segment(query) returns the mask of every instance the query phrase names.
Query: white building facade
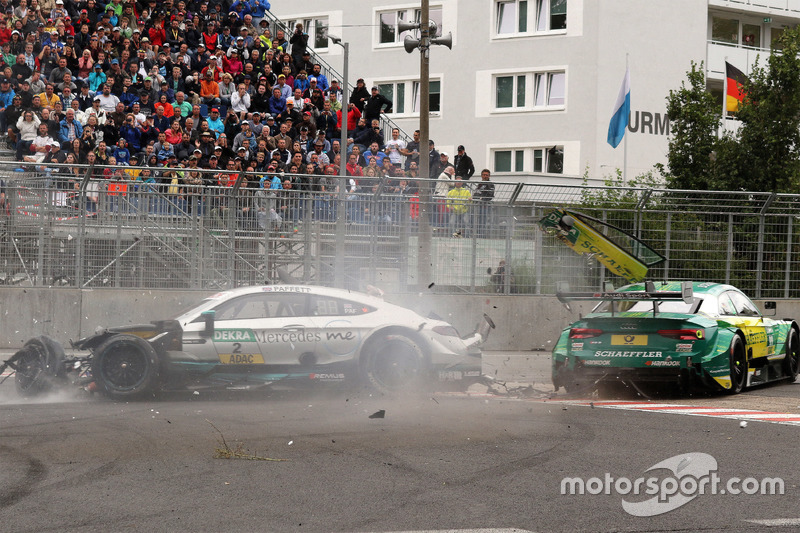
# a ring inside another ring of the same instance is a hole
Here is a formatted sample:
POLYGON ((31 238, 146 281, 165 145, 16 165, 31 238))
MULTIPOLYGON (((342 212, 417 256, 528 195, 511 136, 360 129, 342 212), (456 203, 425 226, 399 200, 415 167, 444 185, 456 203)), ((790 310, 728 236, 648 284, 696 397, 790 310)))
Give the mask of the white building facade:
MULTIPOLYGON (((691 61, 706 63, 709 87, 722 98, 725 59, 748 74, 757 55, 766 55, 781 32, 800 23, 800 0, 516 0, 430 0, 431 18, 443 33, 453 32, 452 51, 443 46, 433 46, 430 53, 431 105, 430 135, 439 150, 454 155, 456 146, 463 144, 478 169, 489 168, 497 180, 555 184, 580 183, 586 172, 594 184, 624 168, 629 179, 665 162, 669 124, 666 114, 666 96, 683 82, 691 61), (606 142, 608 126, 627 65, 631 80, 631 115, 626 140, 615 149, 606 142)), ((336 70, 342 71, 342 49, 325 39, 326 31, 350 43, 350 84, 363 77, 368 87, 376 85, 395 103, 390 117, 409 134, 419 127, 419 52, 406 53, 397 23, 418 18, 420 3, 387 0, 341 1, 306 0, 301 3, 273 2, 272 13, 285 22, 304 21, 310 35, 309 45, 336 70)))

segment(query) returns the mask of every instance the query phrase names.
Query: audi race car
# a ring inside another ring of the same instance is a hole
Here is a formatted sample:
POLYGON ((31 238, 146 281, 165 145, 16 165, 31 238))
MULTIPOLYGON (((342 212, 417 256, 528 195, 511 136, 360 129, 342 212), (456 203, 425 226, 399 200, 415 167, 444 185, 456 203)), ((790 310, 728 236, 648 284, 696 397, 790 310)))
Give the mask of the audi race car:
MULTIPOLYGON (((552 379, 556 390, 563 386, 568 392, 585 390, 610 381, 655 382, 671 382, 686 388, 693 383, 735 394, 748 387, 784 379, 794 380, 797 376, 800 357, 800 332, 796 321, 789 319, 778 320, 764 316, 746 295, 733 286, 714 283, 686 282, 645 283, 628 285, 615 291, 599 293, 559 293, 561 302, 594 300, 599 302, 592 312, 563 330, 552 356, 552 379)), ((775 310, 775 302, 766 302, 765 308, 775 310)))
POLYGON ((437 318, 428 318, 373 296, 333 288, 285 285, 240 288, 218 293, 171 320, 156 321, 149 324, 107 328, 71 344, 74 349, 89 351, 87 355, 67 357, 61 345, 44 335, 31 340, 0 367, 0 375, 9 367, 14 371, 17 391, 30 397, 70 383, 102 392, 115 399, 141 398, 166 390, 206 387, 241 389, 278 383, 360 382, 381 393, 395 393, 431 380, 452 381, 481 377, 481 346, 494 325, 486 315, 474 333, 462 338, 451 324, 437 318))

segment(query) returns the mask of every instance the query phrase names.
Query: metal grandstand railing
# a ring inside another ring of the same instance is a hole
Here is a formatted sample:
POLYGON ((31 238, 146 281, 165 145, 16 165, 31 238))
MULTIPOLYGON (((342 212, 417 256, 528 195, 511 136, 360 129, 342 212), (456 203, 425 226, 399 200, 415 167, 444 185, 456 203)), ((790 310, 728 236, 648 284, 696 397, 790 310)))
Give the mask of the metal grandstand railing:
MULTIPOLYGON (((418 195, 397 191, 398 178, 362 181, 360 190, 339 201, 335 175, 325 187, 316 186, 320 176, 295 176, 298 182, 312 185, 297 191, 271 191, 247 185, 259 182, 260 174, 241 178, 235 187, 191 187, 165 182, 146 183, 120 178, 85 179, 89 167, 54 165, 31 168, 0 162, 6 202, 0 212, 0 283, 45 286, 172 288, 223 288, 276 281, 280 266, 301 282, 323 285, 335 285, 337 258, 344 258, 344 285, 359 290, 369 283, 398 292, 415 291, 432 284, 441 293, 479 293, 484 292, 554 294, 558 282, 568 282, 573 290, 596 290, 609 280, 616 286, 626 283, 595 261, 573 253, 554 237, 539 231, 537 223, 552 207, 569 207, 606 222, 641 239, 667 259, 649 272, 650 279, 699 280, 734 284, 756 298, 800 298, 800 233, 796 221, 800 213, 800 195, 747 192, 719 192, 609 187, 588 187, 496 182, 494 200, 485 202, 470 197, 457 204, 435 195, 428 207, 432 228, 432 280, 417 280, 421 208, 418 195), (498 284, 495 270, 501 260, 511 267, 513 282, 498 284), (337 216, 346 217, 346 232, 337 232, 337 216), (71 179, 80 185, 63 185, 71 179)), ((477 181, 466 181, 466 189, 474 193, 477 181)), ((103 168, 95 166, 90 174, 103 176, 103 168)), ((144 169, 157 175, 162 168, 144 169)))

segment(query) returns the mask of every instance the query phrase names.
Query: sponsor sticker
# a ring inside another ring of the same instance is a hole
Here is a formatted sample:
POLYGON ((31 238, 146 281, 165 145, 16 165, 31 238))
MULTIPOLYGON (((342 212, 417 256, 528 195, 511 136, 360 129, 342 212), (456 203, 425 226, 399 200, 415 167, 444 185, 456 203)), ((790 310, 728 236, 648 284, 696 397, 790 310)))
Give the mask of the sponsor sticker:
POLYGON ((646 345, 648 340, 648 335, 616 334, 617 335, 612 335, 611 340, 612 345, 618 345, 633 346, 631 345, 641 346, 646 345))
POLYGON ((463 379, 463 375, 461 371, 452 371, 438 371, 438 381, 458 381, 463 379))
POLYGON ((341 381, 345 379, 345 374, 341 373, 313 373, 309 374, 309 378, 313 380, 322 381, 341 381))
POLYGON ((645 366, 658 367, 680 367, 680 361, 676 360, 674 361, 654 360, 650 360, 645 362, 645 366))
POLYGON ((675 352, 688 352, 692 351, 693 345, 694 344, 678 344, 677 343, 675 352))
POLYGON ((611 357, 634 358, 662 358, 662 352, 658 351, 623 351, 603 350, 599 350, 594 352, 594 357, 611 357))
POLYGON ((222 364, 264 364, 264 360, 262 354, 231 353, 233 354, 219 354, 219 359, 222 364))
POLYGON ((573 350, 582 350, 584 346, 584 343, 580 342, 582 343, 572 343, 572 346, 571 346, 573 350))
POLYGON ((611 364, 611 360, 587 360, 583 362, 585 366, 610 366, 611 364))
POLYGON ((251 329, 215 329, 213 339, 214 342, 256 342, 256 338, 251 329))

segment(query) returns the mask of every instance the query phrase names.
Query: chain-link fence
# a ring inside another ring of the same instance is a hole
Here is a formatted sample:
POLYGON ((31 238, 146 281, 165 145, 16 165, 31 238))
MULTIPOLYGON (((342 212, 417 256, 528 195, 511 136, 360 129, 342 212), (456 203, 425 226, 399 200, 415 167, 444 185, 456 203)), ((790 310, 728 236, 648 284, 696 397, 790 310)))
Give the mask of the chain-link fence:
POLYGON ((800 196, 759 193, 720 193, 644 189, 572 187, 495 182, 493 200, 480 200, 475 179, 460 187, 437 185, 436 180, 403 182, 400 178, 362 180, 355 190, 349 182, 340 193, 338 176, 280 176, 292 186, 275 190, 261 187, 262 176, 193 169, 63 166, 22 168, 10 163, 0 165, 5 197, 0 220, 0 284, 85 287, 186 288, 218 289, 277 281, 287 273, 299 282, 361 289, 370 284, 401 293, 432 287, 441 292, 466 293, 554 294, 558 282, 568 282, 572 290, 594 290, 609 280, 618 286, 624 283, 591 258, 577 255, 554 238, 538 230, 537 221, 552 207, 571 207, 639 237, 667 258, 650 271, 650 279, 704 280, 733 283, 757 298, 799 297, 797 260, 798 232, 793 222, 800 213, 800 196), (429 279, 419 279, 420 261, 430 261, 429 279))

